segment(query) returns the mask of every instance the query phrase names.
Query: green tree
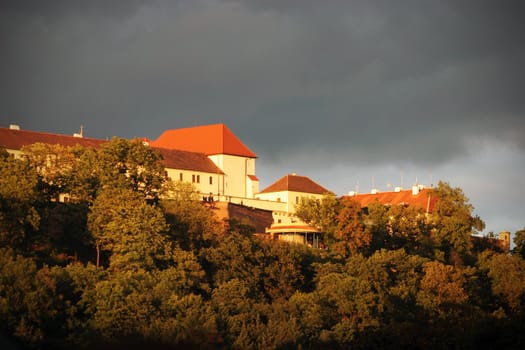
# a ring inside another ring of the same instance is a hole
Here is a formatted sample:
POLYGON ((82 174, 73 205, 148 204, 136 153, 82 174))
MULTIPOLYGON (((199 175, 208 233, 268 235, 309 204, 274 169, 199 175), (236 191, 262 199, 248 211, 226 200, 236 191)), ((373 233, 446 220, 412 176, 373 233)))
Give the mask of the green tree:
POLYGON ((40 143, 36 143, 21 148, 24 156, 38 173, 41 184, 41 191, 49 201, 59 201, 60 194, 68 193, 70 190, 69 186, 71 181, 71 172, 77 161, 74 154, 70 148, 60 145, 56 145, 40 143))
POLYGON ((327 193, 320 199, 312 197, 302 197, 300 203, 295 208, 295 215, 304 222, 313 226, 319 229, 330 237, 334 235, 336 231, 336 221, 340 207, 339 199, 332 193, 327 193))
POLYGON ((174 182, 169 185, 167 194, 170 199, 163 199, 160 203, 165 213, 166 219, 169 226, 169 233, 170 239, 174 241, 182 248, 188 250, 193 250, 198 254, 201 248, 209 247, 217 241, 222 236, 223 230, 212 211, 200 204, 198 196, 192 184, 181 182, 174 182))
POLYGON ((217 246, 204 249, 201 254, 204 267, 214 284, 216 286, 232 279, 241 279, 255 299, 263 298, 264 294, 262 279, 264 267, 261 263, 263 254, 260 242, 257 238, 244 236, 234 232, 226 236, 218 242, 217 246))
POLYGON ((389 234, 388 239, 388 247, 394 250, 404 248, 407 253, 412 254, 416 254, 429 257, 432 253, 432 243, 430 237, 430 224, 429 226, 423 209, 412 206, 391 206, 388 211, 389 221, 387 225, 389 234))
POLYGON ((40 222, 40 216, 37 210, 37 204, 40 199, 39 185, 37 172, 26 159, 18 159, 4 151, 0 158, 0 247, 9 247, 16 248, 27 253, 32 238, 28 237, 38 229, 40 222))
POLYGON ((38 270, 33 260, 15 254, 13 250, 0 248, 0 328, 2 334, 10 334, 26 345, 36 347, 52 342, 53 337, 64 337, 67 333, 65 322, 69 308, 62 295, 63 290, 56 277, 59 273, 60 268, 51 268, 45 267, 38 270))
POLYGON ((433 237, 438 246, 445 254, 445 259, 454 263, 461 263, 470 257, 472 248, 472 242, 471 235, 479 230, 484 229, 484 222, 477 216, 473 216, 473 207, 465 196, 460 188, 453 188, 447 183, 439 182, 437 188, 432 191, 432 196, 436 196, 439 198, 433 210, 431 217, 431 223, 433 227, 433 237))
POLYGON ((71 151, 77 160, 70 172, 70 179, 69 192, 71 200, 78 203, 83 203, 92 204, 101 185, 102 180, 100 159, 99 158, 99 150, 95 148, 78 146, 71 147, 71 151))
POLYGON ((511 255, 500 253, 489 254, 487 258, 483 259, 480 264, 480 268, 485 269, 491 282, 492 294, 500 301, 499 305, 509 314, 514 315, 519 314, 523 315, 525 310, 525 261, 518 255, 511 255))
POLYGON ((117 269, 133 269, 138 268, 151 269, 156 267, 159 262, 167 259, 167 253, 170 249, 165 235, 168 228, 161 209, 147 203, 141 195, 129 189, 116 188, 101 191, 94 202, 88 217, 88 226, 95 240, 97 251, 97 267, 99 264, 100 250, 107 250, 110 254, 110 267, 117 269))
POLYGON ((141 140, 137 139, 131 141, 115 137, 111 141, 104 144, 98 152, 100 170, 98 171, 100 178, 102 187, 118 187, 127 188, 142 193, 145 198, 157 201, 162 193, 164 183, 166 180, 166 175, 161 156, 151 148, 145 145, 141 140))
POLYGON ((513 240, 515 244, 515 248, 513 249, 513 253, 516 254, 520 255, 524 260, 525 258, 525 228, 522 229, 515 232, 513 240))
POLYGON ((384 248, 391 248, 389 240, 390 238, 390 232, 388 229, 390 219, 388 214, 389 208, 381 203, 377 199, 368 205, 367 212, 365 218, 365 222, 371 232, 372 236, 371 249, 372 252, 384 248))

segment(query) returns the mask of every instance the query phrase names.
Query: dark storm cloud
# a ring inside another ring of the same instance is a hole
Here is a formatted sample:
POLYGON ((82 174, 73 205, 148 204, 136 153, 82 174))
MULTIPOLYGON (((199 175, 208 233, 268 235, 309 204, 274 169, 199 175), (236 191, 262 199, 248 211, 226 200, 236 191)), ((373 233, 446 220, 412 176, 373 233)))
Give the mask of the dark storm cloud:
POLYGON ((52 0, 48 1, 34 0, 3 0, 1 5, 0 12, 4 13, 19 14, 25 16, 34 16, 52 18, 56 18, 75 15, 76 16, 98 16, 109 17, 114 16, 119 17, 126 16, 136 11, 140 6, 146 3, 141 0, 114 0, 110 1, 100 0, 81 1, 77 0, 52 0))
POLYGON ((19 123, 25 128, 61 132, 75 132, 81 123, 92 136, 144 136, 155 138, 165 129, 215 122, 225 122, 262 157, 278 161, 306 153, 316 164, 383 162, 401 158, 415 164, 438 164, 469 153, 468 142, 471 138, 503 139, 525 148, 524 104, 525 76, 523 65, 525 56, 521 33, 525 32, 522 2, 347 1, 209 1, 99 1, 3 2, 0 11, 1 49, 0 116, 2 124, 19 123))

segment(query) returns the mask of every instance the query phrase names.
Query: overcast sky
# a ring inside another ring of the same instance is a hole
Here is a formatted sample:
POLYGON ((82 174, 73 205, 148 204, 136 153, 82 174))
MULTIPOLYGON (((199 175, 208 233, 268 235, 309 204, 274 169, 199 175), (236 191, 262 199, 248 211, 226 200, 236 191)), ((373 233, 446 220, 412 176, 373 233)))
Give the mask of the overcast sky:
POLYGON ((351 190, 367 193, 373 187, 386 191, 402 184, 406 189, 416 182, 428 185, 442 180, 462 189, 487 225, 485 232, 514 231, 525 227, 525 1, 338 1, 292 0, 252 1, 231 0, 153 1, 33 1, 0 1, 0 127, 18 123, 23 129, 70 134, 77 132, 82 123, 86 137, 107 138, 112 136, 157 138, 164 130, 220 122, 224 123, 258 155, 257 174, 261 181, 261 189, 290 172, 306 175, 341 196, 351 190))

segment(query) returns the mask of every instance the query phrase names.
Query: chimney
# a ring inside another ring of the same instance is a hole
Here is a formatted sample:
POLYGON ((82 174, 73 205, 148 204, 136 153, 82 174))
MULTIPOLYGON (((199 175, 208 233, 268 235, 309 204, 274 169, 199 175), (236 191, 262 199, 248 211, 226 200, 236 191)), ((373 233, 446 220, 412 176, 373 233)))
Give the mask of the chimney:
POLYGON ((78 133, 74 133, 73 136, 77 138, 83 138, 83 130, 84 126, 82 124, 80 127, 80 132, 78 133))
POLYGON ((377 194, 379 192, 378 189, 375 188, 371 190, 371 194, 377 194))
POLYGON ((414 185, 413 187, 412 185, 412 195, 418 195, 420 189, 418 185, 414 185))
POLYGON ((402 187, 398 186, 396 186, 394 190, 394 192, 400 192, 402 189, 402 187))
POLYGON ((16 124, 10 124, 9 129, 12 130, 20 130, 20 126, 16 124))

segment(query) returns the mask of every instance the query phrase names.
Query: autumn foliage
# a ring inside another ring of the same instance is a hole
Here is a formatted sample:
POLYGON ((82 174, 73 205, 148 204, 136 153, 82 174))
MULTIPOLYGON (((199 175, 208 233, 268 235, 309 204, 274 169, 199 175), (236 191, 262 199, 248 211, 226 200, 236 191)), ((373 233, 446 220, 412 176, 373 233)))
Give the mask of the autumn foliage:
POLYGON ((98 149, 67 148, 38 145, 25 149, 23 158, 15 158, 0 149, 0 344, 16 348, 64 349, 68 348, 135 349, 143 348, 266 349, 428 348, 432 349, 523 348, 525 340, 525 262, 523 258, 523 230, 517 233, 515 254, 504 251, 489 239, 483 244, 473 244, 471 235, 482 228, 482 221, 471 213, 473 209, 461 190, 441 182, 434 191, 441 199, 431 215, 412 207, 387 207, 375 202, 364 210, 354 201, 329 195, 322 200, 304 198, 296 213, 304 220, 323 229, 327 249, 317 250, 305 246, 258 239, 234 220, 227 225, 218 222, 210 209, 199 204, 190 186, 165 179, 159 156, 140 142, 115 139, 98 149), (67 193, 68 202, 58 200, 67 193))

